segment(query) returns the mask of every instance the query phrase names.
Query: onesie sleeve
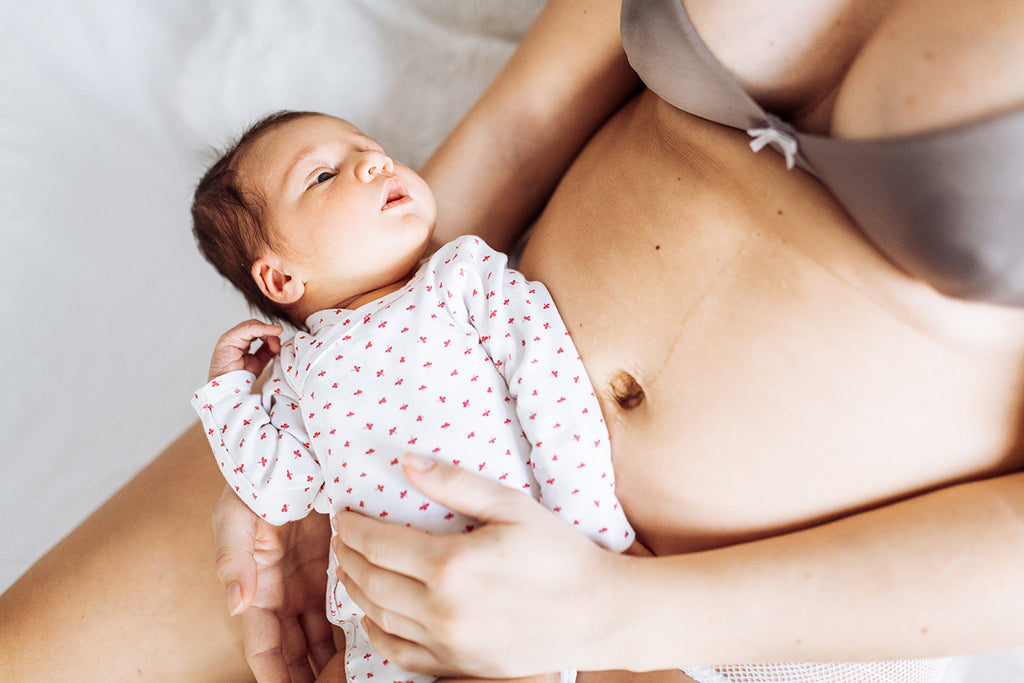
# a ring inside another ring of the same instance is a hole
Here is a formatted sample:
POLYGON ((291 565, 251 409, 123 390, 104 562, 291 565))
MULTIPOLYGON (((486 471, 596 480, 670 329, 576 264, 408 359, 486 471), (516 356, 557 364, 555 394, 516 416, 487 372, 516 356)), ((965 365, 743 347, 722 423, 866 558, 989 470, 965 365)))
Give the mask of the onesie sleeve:
POLYGON ((202 423, 220 469, 229 484, 254 512, 273 524, 278 525, 304 517, 313 509, 324 483, 322 471, 309 443, 297 398, 288 391, 288 384, 282 379, 279 362, 275 361, 273 372, 262 395, 251 393, 256 376, 246 371, 230 372, 211 381, 196 392, 191 401, 202 423))
POLYGON ((609 438, 598 401, 576 349, 544 284, 527 281, 519 272, 506 268, 506 256, 490 249, 480 239, 469 237, 456 242, 456 253, 448 261, 439 288, 453 310, 463 307, 497 369, 507 382, 524 434, 532 445, 530 463, 541 491, 540 502, 597 542, 619 552, 631 544, 635 536, 615 495, 609 438))

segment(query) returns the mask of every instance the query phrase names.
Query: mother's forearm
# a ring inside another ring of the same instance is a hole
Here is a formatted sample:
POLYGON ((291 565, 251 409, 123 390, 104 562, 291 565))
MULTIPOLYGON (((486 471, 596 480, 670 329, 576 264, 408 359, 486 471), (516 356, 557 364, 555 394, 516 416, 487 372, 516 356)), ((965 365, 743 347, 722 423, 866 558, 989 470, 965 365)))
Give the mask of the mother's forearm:
POLYGON ((623 619, 651 627, 632 630, 637 640, 622 650, 638 653, 634 667, 646 669, 685 665, 761 661, 864 661, 926 657, 1000 649, 1024 643, 1024 583, 1020 579, 1020 567, 1024 565, 1024 473, 956 486, 803 531, 723 549, 652 560, 634 560, 628 594, 623 595, 623 619))
POLYGON ((592 134, 640 84, 626 61, 619 37, 619 2, 615 0, 551 0, 538 18, 498 77, 421 170, 436 196, 439 214, 436 240, 441 244, 467 232, 480 235, 498 250, 507 250, 539 211, 574 158, 592 134))

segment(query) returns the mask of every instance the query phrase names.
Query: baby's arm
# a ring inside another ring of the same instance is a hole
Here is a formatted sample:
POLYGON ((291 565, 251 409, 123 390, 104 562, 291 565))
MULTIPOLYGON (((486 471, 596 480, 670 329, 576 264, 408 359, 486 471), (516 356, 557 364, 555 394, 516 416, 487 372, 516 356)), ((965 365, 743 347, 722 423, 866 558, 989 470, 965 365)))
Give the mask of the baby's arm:
POLYGON ((303 517, 310 511, 323 483, 323 476, 306 434, 298 400, 283 377, 280 363, 275 363, 262 397, 251 392, 257 374, 283 348, 276 336, 282 329, 250 320, 234 328, 221 337, 215 349, 211 363, 211 380, 193 395, 192 404, 203 423, 207 437, 222 473, 236 493, 254 512, 273 524, 280 524, 303 517), (266 342, 254 353, 249 353, 249 346, 257 338, 266 342))

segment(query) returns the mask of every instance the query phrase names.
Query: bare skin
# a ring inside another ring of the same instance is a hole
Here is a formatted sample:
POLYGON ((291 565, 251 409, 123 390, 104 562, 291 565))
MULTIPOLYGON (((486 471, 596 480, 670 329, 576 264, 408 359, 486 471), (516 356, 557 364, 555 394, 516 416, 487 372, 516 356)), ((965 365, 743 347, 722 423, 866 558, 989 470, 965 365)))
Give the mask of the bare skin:
POLYGON ((0 610, 4 615, 4 648, 0 648, 0 678, 7 680, 69 680, 92 681, 129 680, 247 680, 251 675, 242 654, 240 624, 229 617, 217 575, 210 518, 223 487, 200 429, 187 431, 137 477, 28 571, 0 600, 0 610), (176 525, 165 524, 173 515, 176 525), (161 509, 159 516, 147 511, 161 509), (157 634, 175 634, 171 639, 157 634))
MULTIPOLYGON (((661 561, 597 558, 598 565, 644 577, 630 617, 650 623, 630 660, 609 661, 607 643, 594 642, 574 660, 634 669, 673 667, 672 654, 687 658, 676 632, 661 627, 729 603, 726 588, 703 595, 672 589, 671 575, 699 582, 727 575, 738 600, 764 608, 749 639, 737 644, 728 623, 695 629, 685 643, 717 661, 749 657, 913 656, 1008 646, 1024 639, 1018 585, 1003 567, 1020 566, 1020 419, 1023 322, 1017 312, 946 300, 900 274, 866 245, 818 185, 763 153, 753 157, 741 135, 698 122, 643 93, 602 127, 606 115, 636 84, 625 67, 604 7, 557 1, 490 93, 423 171, 438 198, 441 226, 477 229, 499 248, 537 211, 594 129, 600 128, 547 205, 521 264, 525 275, 545 281, 560 307, 600 395, 613 436, 620 495, 642 539, 658 554, 725 548, 661 561), (892 568, 866 590, 884 604, 890 584, 909 587, 880 639, 870 638, 874 603, 860 605, 836 586, 863 585, 864 567, 892 568), (514 88, 543 72, 551 87, 514 88), (950 538, 987 560, 971 564, 950 538), (563 99, 536 107, 521 93, 563 99), (973 608, 986 614, 985 623, 963 625, 973 608), (797 567, 815 581, 789 585, 797 567), (950 571, 935 578, 933 551, 950 571), (957 598, 930 613, 936 595, 957 598), (762 576, 781 597, 755 583, 762 576), (905 503, 855 514, 903 498, 905 503), (756 577, 740 567, 764 567, 756 577)), ((0 677, 13 680, 94 679, 247 680, 239 625, 226 616, 224 590, 216 579, 209 515, 223 487, 201 435, 191 431, 0 598, 0 677)), ((1019 4, 901 1, 809 3, 822 11, 760 16, 750 3, 686 3, 708 44, 753 92, 805 127, 851 138, 933 129, 1024 102, 1022 76, 1007 71, 1024 57, 1019 4), (735 20, 742 13, 762 35, 735 20)), ((440 670, 458 670, 469 655, 453 651, 440 670)), ((517 663, 547 671, 557 654, 517 663)))
POLYGON ((571 169, 537 226, 521 265, 525 275, 550 283, 599 394, 616 450, 617 491, 646 545, 658 554, 687 552, 775 534, 966 478, 1010 472, 1022 466, 1018 440, 1024 322, 1020 313, 949 301, 905 276, 870 248, 815 183, 748 154, 735 134, 702 123, 645 94, 610 122, 571 169), (757 177, 740 203, 737 188, 727 185, 732 207, 723 211, 726 184, 734 177, 757 177), (643 168, 631 164, 627 149, 645 149, 643 168), (736 473, 725 490, 717 484, 724 471, 736 473), (571 286, 584 273, 591 273, 586 290, 571 286), (617 244, 613 251, 592 248, 594 240, 617 244), (674 232, 653 228, 676 218, 674 232), (612 177, 623 192, 603 192, 612 177), (683 155, 710 163, 679 163, 683 155))

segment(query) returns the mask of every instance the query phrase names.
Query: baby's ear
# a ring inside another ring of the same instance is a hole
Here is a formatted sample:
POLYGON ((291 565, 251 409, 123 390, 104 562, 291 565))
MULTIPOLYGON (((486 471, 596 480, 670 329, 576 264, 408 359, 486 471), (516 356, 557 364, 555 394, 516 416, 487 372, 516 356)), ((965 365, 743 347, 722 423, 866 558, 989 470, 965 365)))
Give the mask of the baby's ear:
POLYGON ((286 306, 297 302, 304 295, 304 285, 300 278, 294 277, 288 273, 289 268, 275 254, 268 254, 257 259, 252 266, 251 273, 259 288, 266 297, 279 305, 286 306))

